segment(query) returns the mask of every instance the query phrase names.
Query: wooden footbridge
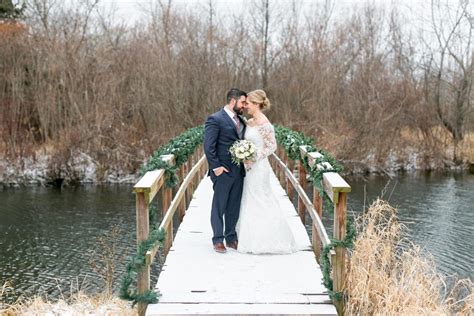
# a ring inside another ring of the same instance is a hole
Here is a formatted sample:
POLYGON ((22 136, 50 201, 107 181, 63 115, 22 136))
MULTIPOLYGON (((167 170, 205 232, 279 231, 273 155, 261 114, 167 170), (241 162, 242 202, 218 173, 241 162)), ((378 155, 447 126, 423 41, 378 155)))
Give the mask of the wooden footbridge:
MULTIPOLYGON (((307 194, 307 171, 302 163, 290 161, 281 147, 270 158, 274 173, 270 184, 278 195, 279 202, 287 212, 287 218, 297 240, 299 251, 288 255, 260 255, 242 254, 230 248, 226 254, 215 253, 212 247, 210 219, 212 184, 207 175, 207 163, 201 147, 178 170, 180 189, 174 190, 164 185, 164 170, 148 171, 133 188, 136 194, 137 242, 147 239, 149 234, 149 208, 155 197, 161 195, 159 208, 163 214, 160 227, 166 231, 166 237, 162 249, 159 245, 147 252, 145 267, 139 271, 137 285, 139 294, 151 289, 150 278, 150 266, 159 250, 167 257, 154 290, 160 293, 159 303, 155 304, 138 303, 139 315, 244 314, 281 314, 334 315, 343 313, 343 302, 331 300, 322 281, 322 272, 318 263, 322 247, 331 243, 321 220, 323 203, 318 190, 314 187, 311 200, 307 194), (307 218, 312 228, 309 238, 305 226, 307 218), (174 237, 173 225, 180 225, 174 237)), ((322 184, 325 191, 334 203, 334 238, 340 240, 344 238, 346 230, 346 208, 347 194, 351 189, 338 173, 328 172, 323 174, 322 184)), ((343 291, 346 266, 345 249, 336 247, 330 254, 334 292, 343 291)), ((306 146, 300 146, 301 157, 307 157, 310 166, 314 166, 322 154, 306 151, 306 146)), ((170 164, 174 163, 174 155, 166 155, 161 158, 170 164)))

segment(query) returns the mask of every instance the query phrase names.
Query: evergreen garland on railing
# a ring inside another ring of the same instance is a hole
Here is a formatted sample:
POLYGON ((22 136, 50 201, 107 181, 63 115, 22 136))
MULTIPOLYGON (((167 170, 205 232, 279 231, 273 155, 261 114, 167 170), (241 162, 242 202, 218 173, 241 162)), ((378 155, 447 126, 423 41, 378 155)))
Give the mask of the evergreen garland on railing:
POLYGON ((140 294, 135 290, 130 290, 130 287, 139 270, 145 267, 146 253, 155 247, 159 243, 162 247, 166 236, 166 233, 164 229, 160 229, 156 219, 156 207, 153 206, 149 208, 149 216, 150 230, 149 237, 139 243, 137 251, 130 259, 126 267, 126 274, 121 282, 120 292, 119 297, 124 300, 133 301, 133 307, 137 302, 154 303, 158 303, 158 293, 152 290, 148 290, 144 293, 140 294))
MULTIPOLYGON (((327 209, 333 212, 334 208, 333 203, 323 188, 322 182, 324 173, 329 172, 334 172, 338 173, 342 170, 342 166, 328 153, 324 150, 315 147, 313 138, 304 135, 304 134, 279 125, 275 125, 275 132, 277 143, 283 147, 289 159, 295 161, 299 161, 304 164, 306 170, 312 183, 317 189, 324 201, 327 209), (316 159, 315 164, 310 168, 307 157, 301 158, 300 146, 307 146, 307 152, 319 152, 322 156, 316 159), (328 163, 332 166, 330 167, 325 163, 328 163)), ((346 226, 346 235, 343 241, 334 239, 330 239, 331 243, 323 248, 320 259, 320 264, 323 275, 323 282, 329 293, 330 299, 342 300, 342 293, 333 291, 333 282, 331 278, 331 267, 328 255, 333 248, 337 247, 352 248, 354 239, 356 234, 355 228, 351 220, 348 219, 346 226)))
POLYGON ((323 278, 323 282, 324 286, 328 289, 329 297, 336 300, 342 300, 343 296, 343 292, 333 292, 333 282, 331 278, 331 266, 329 256, 330 251, 338 247, 342 247, 350 250, 353 246, 353 242, 355 238, 356 234, 355 226, 349 218, 346 223, 346 235, 343 241, 339 240, 330 238, 331 243, 323 248, 320 257, 320 265, 322 270, 323 278))
POLYGON ((147 162, 141 169, 141 173, 142 175, 149 171, 160 169, 164 169, 165 171, 166 186, 170 188, 176 186, 178 182, 177 171, 189 158, 203 142, 204 124, 190 129, 189 129, 177 137, 171 139, 168 143, 163 145, 156 150, 147 162), (167 155, 169 154, 173 154, 175 159, 175 164, 171 166, 160 158, 163 155, 167 155))
POLYGON ((327 209, 332 212, 334 205, 322 186, 323 174, 327 172, 340 172, 344 168, 336 161, 337 160, 324 150, 317 148, 314 144, 314 138, 305 135, 301 132, 294 131, 288 128, 277 125, 275 127, 275 133, 277 142, 283 147, 289 159, 295 161, 299 161, 304 164, 304 166, 309 176, 309 179, 317 189, 321 196, 327 209), (301 158, 300 146, 307 146, 307 152, 318 152, 323 155, 315 161, 317 162, 310 168, 307 157, 301 158), (328 168, 324 163, 329 163, 332 168, 328 168), (318 164, 323 167, 322 168, 318 167, 318 164))
MULTIPOLYGON (((172 139, 166 144, 158 148, 153 154, 147 162, 141 169, 142 176, 148 171, 163 169, 165 170, 165 183, 168 188, 175 187, 178 183, 177 171, 189 158, 203 142, 204 125, 200 125, 189 129, 177 137, 172 139), (170 165, 161 159, 161 155, 167 155, 173 153, 175 160, 175 165, 170 165)), ((121 284, 119 297, 125 300, 133 301, 133 305, 139 302, 154 303, 158 303, 158 293, 152 290, 148 290, 144 293, 140 294, 135 290, 131 290, 130 287, 139 270, 145 267, 146 253, 154 248, 159 243, 162 247, 166 236, 166 231, 163 229, 159 229, 159 225, 156 218, 156 207, 152 205, 149 209, 149 215, 150 231, 148 239, 140 242, 136 253, 130 259, 126 267, 126 274, 122 280, 121 284)))

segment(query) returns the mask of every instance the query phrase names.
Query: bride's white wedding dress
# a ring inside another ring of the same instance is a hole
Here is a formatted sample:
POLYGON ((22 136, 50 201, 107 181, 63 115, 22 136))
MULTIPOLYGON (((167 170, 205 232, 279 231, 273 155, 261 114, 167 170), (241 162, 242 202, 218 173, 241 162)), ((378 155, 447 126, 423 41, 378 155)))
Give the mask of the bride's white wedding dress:
POLYGON ((243 192, 239 218, 236 228, 238 239, 238 252, 258 254, 285 254, 297 251, 297 246, 294 236, 283 211, 270 185, 270 177, 273 172, 267 157, 273 153, 277 147, 273 126, 269 123, 255 126, 247 126, 245 138, 255 144, 257 150, 256 161, 247 172, 244 181, 243 192))

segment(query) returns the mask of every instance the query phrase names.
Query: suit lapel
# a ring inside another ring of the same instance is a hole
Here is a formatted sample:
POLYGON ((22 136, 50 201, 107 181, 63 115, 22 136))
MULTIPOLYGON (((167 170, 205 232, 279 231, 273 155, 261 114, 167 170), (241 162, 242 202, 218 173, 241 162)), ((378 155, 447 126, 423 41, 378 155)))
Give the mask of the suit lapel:
POLYGON ((228 123, 229 124, 232 126, 235 133, 238 139, 239 138, 240 138, 238 134, 237 127, 236 129, 236 124, 234 123, 232 118, 230 118, 230 117, 224 109, 222 107, 221 114, 228 123))
POLYGON ((242 139, 246 138, 245 137, 246 128, 247 126, 245 121, 239 114, 238 116, 240 121, 243 125, 242 135, 242 139))

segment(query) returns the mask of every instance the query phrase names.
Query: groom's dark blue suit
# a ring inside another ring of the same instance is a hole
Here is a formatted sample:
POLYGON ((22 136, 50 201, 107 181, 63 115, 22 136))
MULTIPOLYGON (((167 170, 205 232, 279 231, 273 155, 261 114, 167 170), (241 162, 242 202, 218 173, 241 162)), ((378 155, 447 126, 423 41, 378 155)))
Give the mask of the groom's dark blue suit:
POLYGON ((214 244, 222 242, 225 238, 226 242, 230 243, 237 240, 237 235, 235 229, 239 216, 245 170, 243 164, 237 165, 233 163, 229 151, 229 149, 234 142, 244 137, 246 128, 244 120, 239 117, 241 127, 240 134, 231 117, 223 109, 209 116, 205 124, 204 143, 204 148, 209 166, 209 175, 213 183, 214 194, 212 203, 211 216, 211 224, 214 236, 212 240, 214 244), (213 169, 224 166, 229 172, 223 172, 220 176, 216 176, 213 169))

